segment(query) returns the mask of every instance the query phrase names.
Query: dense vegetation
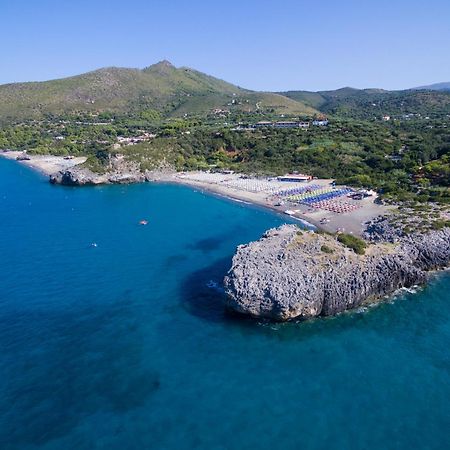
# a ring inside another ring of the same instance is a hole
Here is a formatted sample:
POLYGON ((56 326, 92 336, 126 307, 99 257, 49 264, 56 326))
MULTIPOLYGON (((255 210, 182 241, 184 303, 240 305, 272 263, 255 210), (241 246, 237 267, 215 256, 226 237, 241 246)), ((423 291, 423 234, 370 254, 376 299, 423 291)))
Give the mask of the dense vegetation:
POLYGON ((450 92, 444 91, 416 90, 394 91, 386 91, 378 89, 366 89, 362 90, 350 88, 344 88, 334 91, 326 91, 314 93, 305 91, 291 91, 282 93, 295 101, 300 101, 325 113, 342 117, 366 120, 378 119, 386 115, 407 120, 413 117, 425 117, 438 118, 450 113, 450 92))
POLYGON ((165 61, 143 70, 125 69, 105 69, 76 77, 44 83, 30 83, 0 86, 0 121, 0 149, 27 150, 30 154, 87 155, 89 167, 102 171, 112 154, 119 153, 140 163, 143 170, 166 164, 180 170, 205 169, 232 169, 247 173, 275 175, 293 171, 305 172, 320 178, 334 178, 339 183, 378 189, 386 199, 450 202, 450 92, 416 90, 393 92, 344 88, 336 91, 314 93, 298 91, 286 93, 290 98, 276 94, 251 92, 189 69, 177 69, 165 61), (312 119, 321 113, 329 113, 330 123, 328 127, 312 126, 307 130, 300 129, 252 128, 248 126, 262 120, 312 119), (124 145, 122 139, 147 136, 135 145, 124 145), (381 119, 388 114, 391 120, 381 119))

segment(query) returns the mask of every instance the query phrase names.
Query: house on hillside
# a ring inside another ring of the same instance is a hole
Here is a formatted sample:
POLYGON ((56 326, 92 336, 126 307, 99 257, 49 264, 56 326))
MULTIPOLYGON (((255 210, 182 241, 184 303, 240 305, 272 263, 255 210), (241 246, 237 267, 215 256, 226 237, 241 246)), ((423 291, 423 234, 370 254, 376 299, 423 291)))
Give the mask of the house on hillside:
POLYGON ((330 122, 326 119, 317 119, 312 122, 313 126, 327 126, 329 123, 330 122))
POLYGON ((281 121, 274 123, 274 127, 277 128, 294 128, 298 127, 298 122, 290 121, 281 121))
POLYGON ((385 155, 385 159, 387 159, 393 162, 400 162, 402 159, 402 155, 397 154, 393 154, 391 155, 385 155))
POLYGON ((309 122, 289 121, 279 121, 274 124, 274 127, 279 128, 308 128, 309 126, 309 122))
POLYGON ((257 128, 264 128, 273 126, 273 123, 269 121, 261 121, 253 125, 257 128))

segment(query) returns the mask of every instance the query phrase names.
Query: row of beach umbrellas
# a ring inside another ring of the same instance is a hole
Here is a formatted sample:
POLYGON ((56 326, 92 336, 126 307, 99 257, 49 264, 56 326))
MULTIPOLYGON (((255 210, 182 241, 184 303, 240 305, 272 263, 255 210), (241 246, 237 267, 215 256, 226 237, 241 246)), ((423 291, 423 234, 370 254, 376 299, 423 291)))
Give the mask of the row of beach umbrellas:
POLYGON ((318 202, 308 205, 315 208, 327 210, 338 214, 350 212, 360 208, 362 206, 346 202, 335 200, 326 200, 318 202))

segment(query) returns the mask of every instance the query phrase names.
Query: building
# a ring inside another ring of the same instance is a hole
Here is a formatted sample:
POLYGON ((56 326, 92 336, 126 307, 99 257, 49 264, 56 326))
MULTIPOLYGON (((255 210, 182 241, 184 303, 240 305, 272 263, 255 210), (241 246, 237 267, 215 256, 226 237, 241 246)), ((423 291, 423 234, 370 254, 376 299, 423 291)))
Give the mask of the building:
POLYGON ((289 121, 283 121, 273 122, 265 121, 261 121, 254 125, 254 127, 259 128, 267 127, 280 128, 307 128, 310 126, 309 122, 289 121))
POLYGON ((308 128, 309 126, 309 122, 288 121, 287 121, 281 121, 274 123, 274 127, 279 128, 308 128))
POLYGON ((257 128, 261 128, 272 127, 273 125, 273 123, 269 121, 261 121, 253 125, 257 128))
POLYGON ((277 177, 277 180, 283 182, 307 182, 312 180, 312 176, 301 174, 287 174, 289 175, 281 176, 277 177))
POLYGON ((122 145, 134 145, 143 142, 148 141, 156 137, 158 135, 152 133, 144 132, 142 135, 133 137, 128 137, 118 136, 117 138, 117 142, 122 145))
POLYGON ((277 128, 294 128, 298 127, 298 122, 292 121, 281 121, 274 123, 274 125, 273 126, 277 128))
POLYGON ((392 155, 385 155, 385 159, 388 159, 394 162, 400 162, 402 159, 402 155, 398 154, 394 154, 392 155))
POLYGON ((329 123, 330 122, 326 119, 318 119, 316 120, 315 120, 311 123, 315 126, 327 126, 329 123))

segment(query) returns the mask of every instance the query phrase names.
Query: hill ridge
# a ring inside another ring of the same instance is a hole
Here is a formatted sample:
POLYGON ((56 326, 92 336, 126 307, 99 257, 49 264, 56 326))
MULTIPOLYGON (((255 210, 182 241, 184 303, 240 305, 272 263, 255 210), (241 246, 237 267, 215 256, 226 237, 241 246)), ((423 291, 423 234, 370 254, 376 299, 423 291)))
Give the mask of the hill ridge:
POLYGON ((53 80, 0 85, 0 120, 19 120, 43 117, 47 114, 63 114, 76 111, 97 112, 107 111, 121 113, 150 109, 156 110, 167 116, 190 114, 206 114, 215 109, 229 108, 231 104, 234 110, 255 111, 262 108, 282 114, 312 115, 319 113, 314 108, 279 94, 258 92, 242 88, 215 77, 188 67, 176 67, 166 59, 142 69, 111 66, 97 69, 81 74, 53 80))

